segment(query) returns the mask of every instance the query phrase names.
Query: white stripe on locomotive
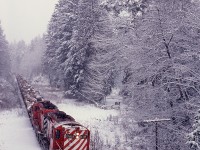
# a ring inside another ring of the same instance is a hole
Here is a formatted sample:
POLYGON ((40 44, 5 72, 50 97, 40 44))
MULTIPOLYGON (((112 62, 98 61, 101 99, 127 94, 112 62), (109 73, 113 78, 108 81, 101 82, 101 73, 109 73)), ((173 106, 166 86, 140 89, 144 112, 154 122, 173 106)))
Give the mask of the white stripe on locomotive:
POLYGON ((83 144, 82 142, 83 142, 82 140, 79 142, 80 143, 76 145, 72 150, 77 150, 77 148, 80 147, 80 148, 79 150, 82 150, 83 148, 87 143, 87 139, 82 139, 84 140, 85 140, 83 144), (82 143, 82 146, 81 147, 80 146, 82 143))
MULTIPOLYGON (((72 143, 69 144, 66 148, 70 148, 73 147, 76 144, 76 145, 79 145, 79 147, 82 141, 82 140, 84 140, 84 139, 80 140, 80 138, 75 139, 72 141, 72 143), (80 140, 80 141, 79 140, 80 140), (79 141, 79 142, 78 142, 79 141), (78 143, 77 142, 78 142, 78 143), (76 143, 77 143, 77 144, 76 143)), ((67 145, 68 143, 71 142, 71 141, 70 141, 71 139, 69 139, 65 141, 65 145, 67 145)), ((85 133, 84 129, 83 131, 81 131, 81 133, 79 134, 79 136, 84 134, 83 133, 85 133)))
POLYGON ((44 119, 44 123, 43 127, 44 133, 47 133, 48 123, 48 119, 45 115, 44 119))
MULTIPOLYGON (((65 138, 64 145, 64 146, 68 144, 69 141, 70 143, 71 139, 72 138, 67 138, 66 140, 65 138)), ((66 134, 70 134, 76 130, 73 128, 69 130, 68 131, 66 134)))

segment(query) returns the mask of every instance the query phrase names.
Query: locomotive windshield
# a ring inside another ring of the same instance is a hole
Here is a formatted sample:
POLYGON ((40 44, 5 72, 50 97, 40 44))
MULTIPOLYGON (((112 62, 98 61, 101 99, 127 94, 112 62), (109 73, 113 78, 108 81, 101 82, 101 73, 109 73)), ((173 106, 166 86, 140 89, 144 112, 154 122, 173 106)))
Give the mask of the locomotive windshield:
POLYGON ((55 138, 58 139, 60 138, 60 130, 56 130, 55 134, 55 138))

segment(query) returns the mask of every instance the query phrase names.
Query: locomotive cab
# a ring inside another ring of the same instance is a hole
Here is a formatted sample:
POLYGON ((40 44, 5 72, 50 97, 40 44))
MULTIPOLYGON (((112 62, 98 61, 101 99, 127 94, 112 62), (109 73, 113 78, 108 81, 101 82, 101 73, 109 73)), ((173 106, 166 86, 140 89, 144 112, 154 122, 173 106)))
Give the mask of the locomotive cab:
POLYGON ((50 150, 57 150, 55 149, 64 150, 74 149, 79 150, 89 150, 90 133, 88 129, 84 127, 75 121, 75 119, 69 115, 68 116, 65 112, 59 111, 55 112, 54 112, 47 114, 46 118, 49 120, 47 122, 48 126, 46 131, 48 140, 49 138, 50 144, 50 150))
POLYGON ((54 126, 53 125, 52 135, 50 141, 50 150, 57 150, 55 149, 64 150, 74 149, 77 150, 89 150, 90 133, 88 129, 80 125, 79 123, 75 122, 61 122, 63 123, 59 123, 54 126))

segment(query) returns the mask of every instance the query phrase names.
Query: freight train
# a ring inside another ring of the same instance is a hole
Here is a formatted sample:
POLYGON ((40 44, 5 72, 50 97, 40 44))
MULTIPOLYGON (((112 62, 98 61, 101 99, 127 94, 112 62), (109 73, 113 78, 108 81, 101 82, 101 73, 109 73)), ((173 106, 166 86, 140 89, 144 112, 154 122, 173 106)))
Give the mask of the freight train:
POLYGON ((72 116, 68 115, 64 112, 59 110, 57 106, 41 97, 39 92, 34 90, 35 89, 31 86, 30 86, 28 82, 21 77, 23 76, 18 75, 16 77, 20 92, 21 92, 22 98, 23 100, 28 113, 29 118, 35 132, 37 138, 43 150, 89 150, 90 138, 90 131, 85 127, 79 123, 75 121, 75 120, 72 116))

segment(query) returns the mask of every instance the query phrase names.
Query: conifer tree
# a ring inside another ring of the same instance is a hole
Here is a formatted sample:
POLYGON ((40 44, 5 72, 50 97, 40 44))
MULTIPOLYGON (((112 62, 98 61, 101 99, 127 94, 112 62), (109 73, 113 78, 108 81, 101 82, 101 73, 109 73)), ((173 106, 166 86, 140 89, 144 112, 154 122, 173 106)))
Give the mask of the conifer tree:
POLYGON ((3 34, 3 30, 0 23, 0 76, 2 76, 6 77, 10 71, 10 60, 8 50, 8 42, 6 40, 4 33, 3 34))
POLYGON ((47 51, 46 49, 44 63, 45 69, 47 74, 49 74, 50 82, 55 85, 61 87, 68 87, 68 86, 63 73, 64 68, 66 59, 67 59, 67 55, 69 51, 69 40, 71 39, 74 22, 76 19, 76 9, 78 1, 79 0, 74 0, 70 2, 67 0, 60 0, 56 6, 55 10, 53 14, 48 27, 48 31, 46 37, 47 51))
POLYGON ((111 73, 112 75, 111 63, 102 60, 102 56, 106 54, 110 50, 112 46, 109 47, 108 44, 102 48, 104 44, 105 39, 111 38, 112 34, 112 30, 109 21, 108 13, 100 6, 98 1, 92 0, 83 0, 77 1, 75 0, 70 2, 66 0, 60 0, 57 6, 49 24, 48 31, 46 38, 47 48, 44 65, 49 75, 50 81, 53 85, 57 86, 62 87, 68 92, 65 92, 81 99, 86 99, 100 101, 111 91, 111 85, 112 81, 111 73), (89 94, 92 90, 93 94, 89 94), (90 97, 87 95, 94 95, 90 97), (101 67, 101 63, 104 63, 101 67))
POLYGON ((110 92, 111 84, 109 83, 111 79, 111 63, 104 61, 103 65, 103 56, 111 50, 108 45, 112 43, 107 44, 107 48, 104 40, 111 39, 112 35, 112 30, 110 26, 108 15, 100 6, 98 1, 90 0, 80 0, 78 7, 78 17, 73 31, 73 35, 70 46, 71 46, 69 57, 70 58, 68 64, 66 71, 66 76, 71 77, 71 87, 72 93, 79 97, 81 99, 85 99, 99 102, 110 92))

